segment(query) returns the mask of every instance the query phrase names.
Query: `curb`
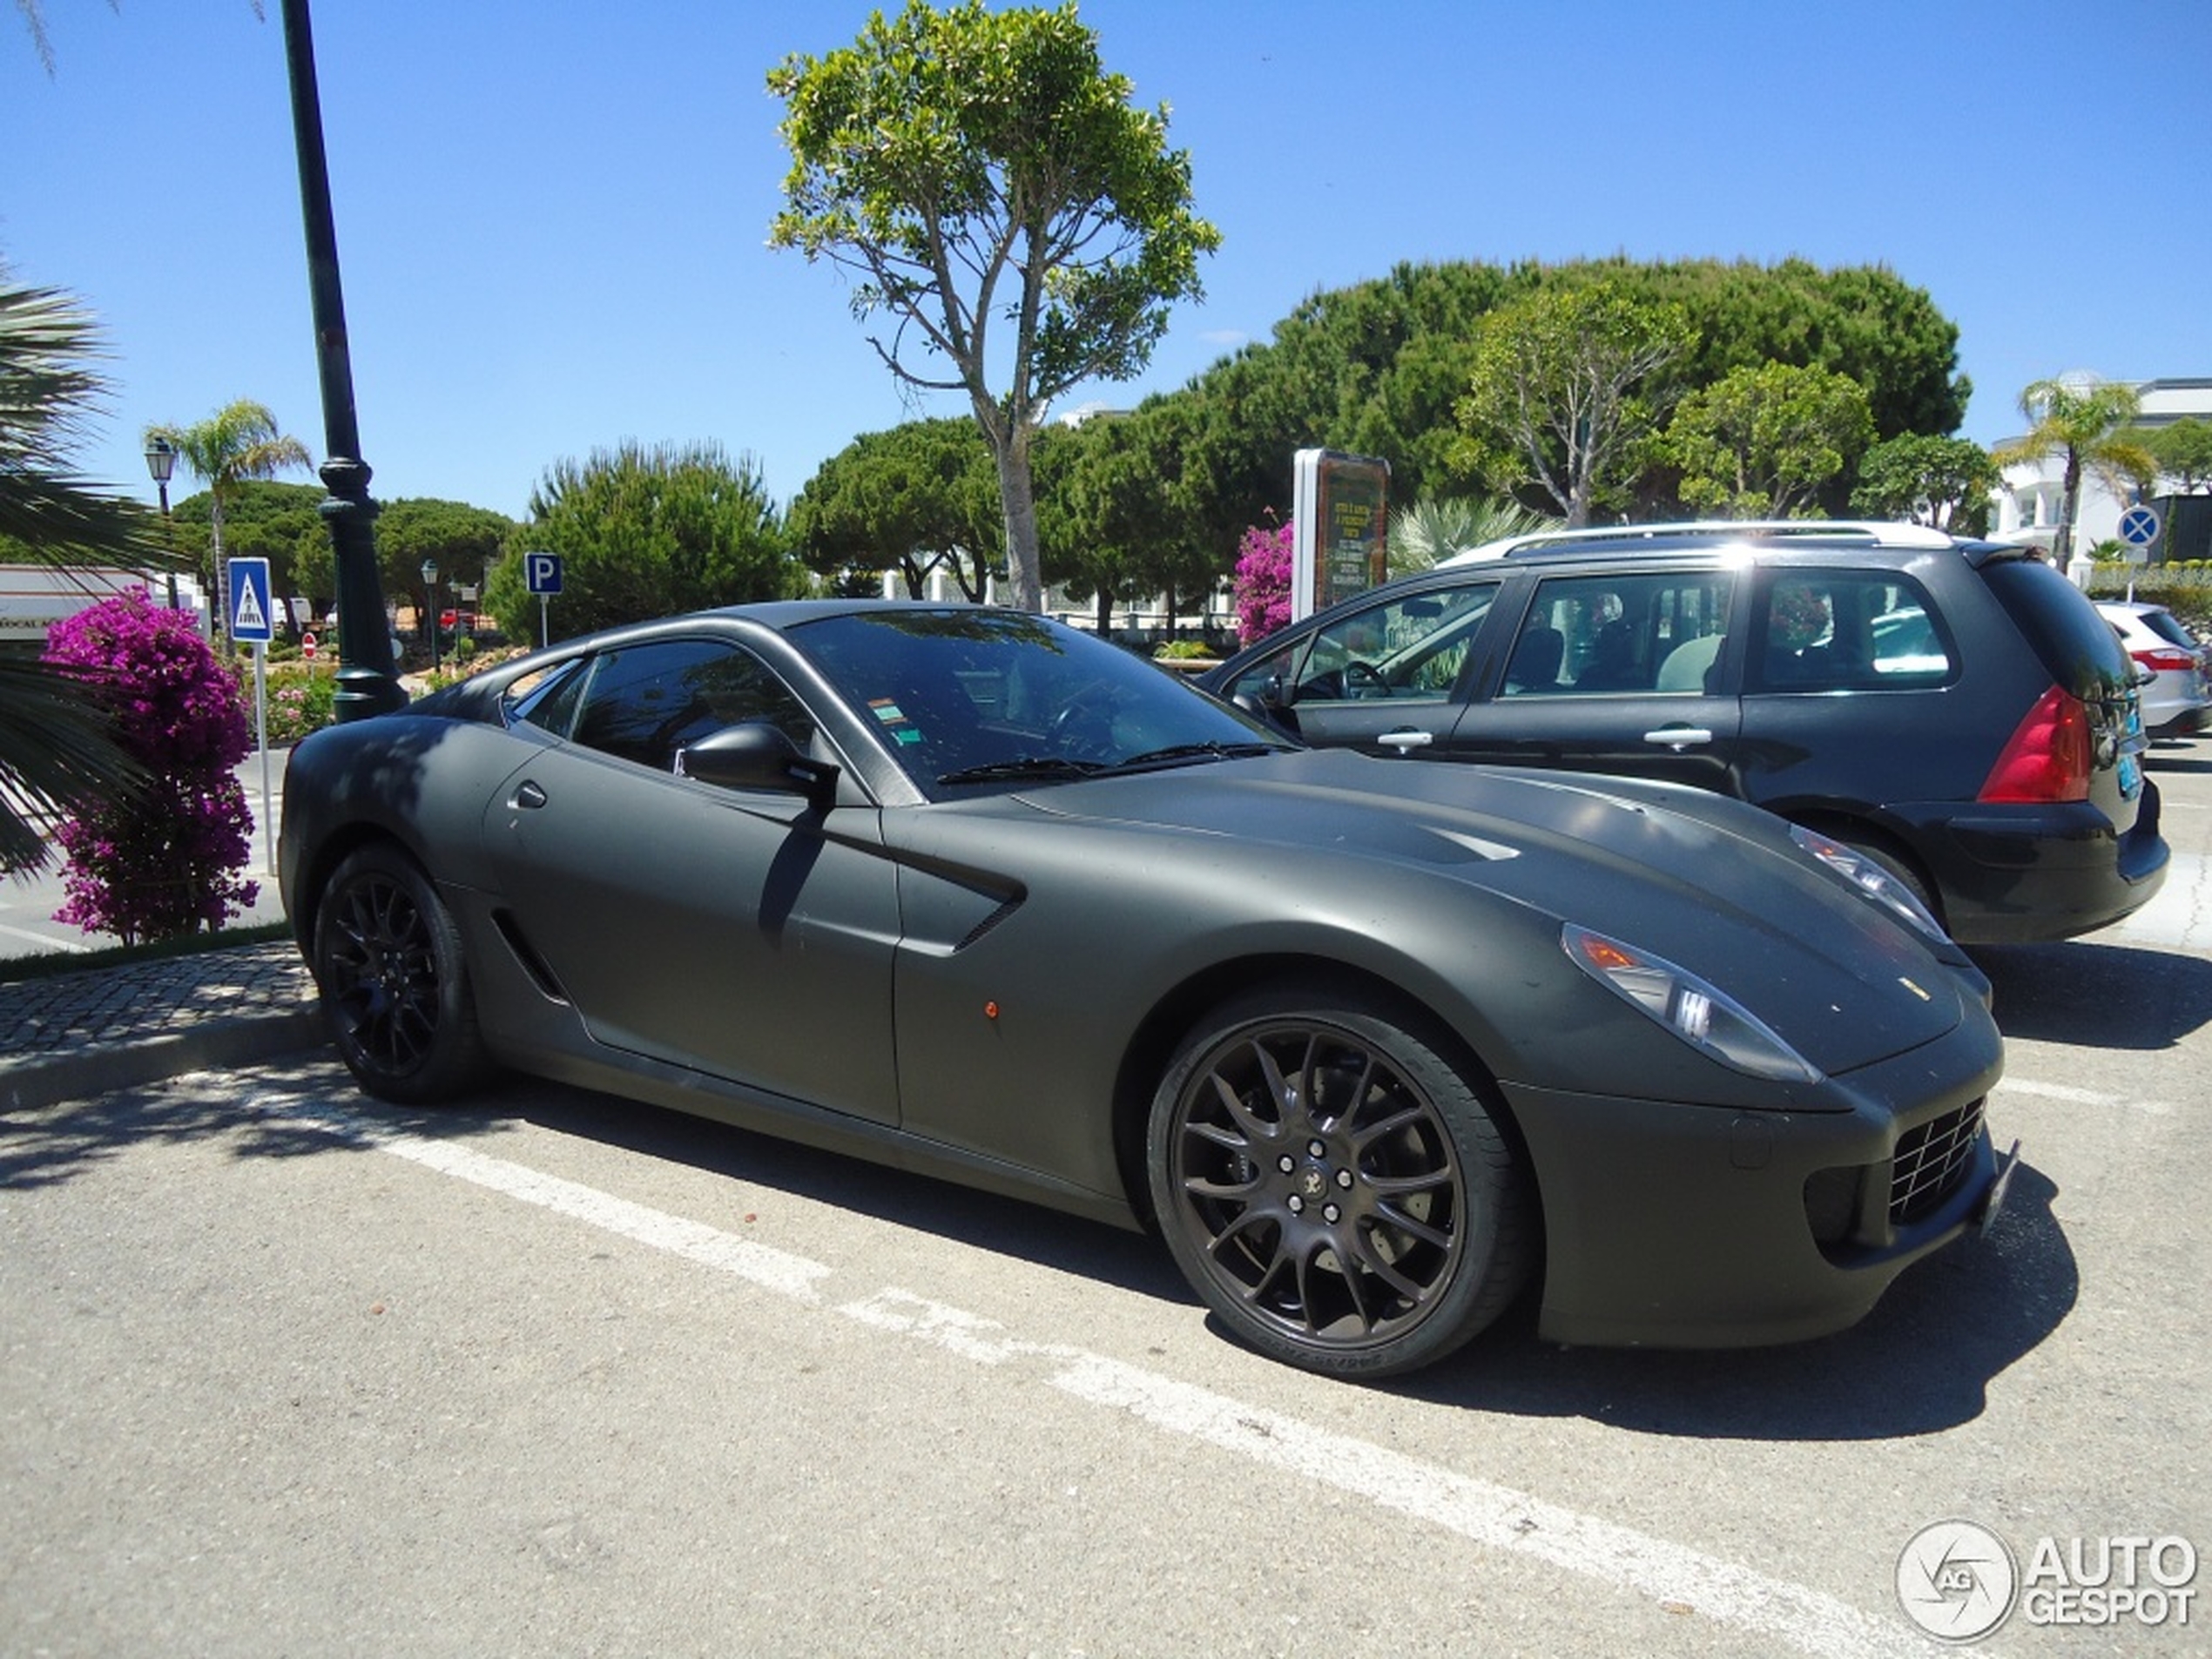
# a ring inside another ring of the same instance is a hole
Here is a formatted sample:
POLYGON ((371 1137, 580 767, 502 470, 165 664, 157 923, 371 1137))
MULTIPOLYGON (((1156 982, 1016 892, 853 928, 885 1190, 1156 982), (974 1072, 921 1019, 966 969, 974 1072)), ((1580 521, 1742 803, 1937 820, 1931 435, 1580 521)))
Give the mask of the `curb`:
POLYGON ((0 1095, 10 1111, 35 1110, 119 1089, 140 1088, 188 1072, 260 1063, 329 1044, 321 1008, 309 1004, 255 1015, 209 1020, 181 1030, 57 1057, 13 1063, 0 1069, 0 1095))

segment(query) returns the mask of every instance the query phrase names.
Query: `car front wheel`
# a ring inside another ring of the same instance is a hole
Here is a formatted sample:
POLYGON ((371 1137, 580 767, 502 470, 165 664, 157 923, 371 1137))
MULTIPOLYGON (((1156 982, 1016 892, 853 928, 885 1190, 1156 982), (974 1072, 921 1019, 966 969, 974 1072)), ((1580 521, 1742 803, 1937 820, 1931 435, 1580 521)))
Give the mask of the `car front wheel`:
POLYGON ((1481 1082, 1449 1061, 1415 1021, 1367 992, 1318 986, 1256 991, 1217 1011, 1179 1049, 1156 1093, 1148 1130, 1148 1169, 1157 1216, 1173 1255, 1201 1298, 1241 1340, 1272 1357, 1318 1372, 1379 1377, 1425 1366, 1460 1346, 1498 1317, 1527 1278, 1536 1246, 1525 1184, 1481 1082))
POLYGON ((469 992, 458 928, 426 873, 399 847, 371 844, 346 857, 325 885, 316 914, 313 966, 341 1055, 365 1091, 402 1103, 424 1103, 448 1097, 475 1080, 484 1069, 484 1057, 469 992))

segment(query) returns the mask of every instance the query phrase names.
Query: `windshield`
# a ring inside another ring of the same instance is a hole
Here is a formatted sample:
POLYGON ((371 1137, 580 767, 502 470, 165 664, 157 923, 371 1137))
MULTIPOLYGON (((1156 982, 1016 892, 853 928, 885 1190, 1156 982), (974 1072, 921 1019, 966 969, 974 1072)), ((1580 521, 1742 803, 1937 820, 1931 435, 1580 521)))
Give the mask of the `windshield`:
POLYGON ((993 610, 892 606, 799 624, 786 634, 873 727, 918 786, 933 797, 1121 769, 1183 764, 1295 746, 1281 734, 1191 688, 1172 672, 1082 631, 1029 613, 993 610))

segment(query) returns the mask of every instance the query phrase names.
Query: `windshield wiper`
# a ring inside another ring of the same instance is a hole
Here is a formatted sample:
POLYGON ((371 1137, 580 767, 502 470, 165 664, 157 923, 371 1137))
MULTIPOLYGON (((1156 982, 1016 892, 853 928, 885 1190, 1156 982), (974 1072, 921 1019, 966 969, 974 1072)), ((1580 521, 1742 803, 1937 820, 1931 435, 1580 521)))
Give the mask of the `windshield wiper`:
POLYGON ((1225 743, 1216 740, 1174 745, 1139 753, 1116 764, 1111 770, 1120 772, 1187 759, 1247 758, 1282 752, 1283 745, 1258 741, 1225 743))
POLYGON ((936 781, 941 786, 1000 781, 1040 779, 1069 779, 1094 775, 1109 768, 1100 763, 1060 757, 1022 757, 964 768, 941 775, 936 781))

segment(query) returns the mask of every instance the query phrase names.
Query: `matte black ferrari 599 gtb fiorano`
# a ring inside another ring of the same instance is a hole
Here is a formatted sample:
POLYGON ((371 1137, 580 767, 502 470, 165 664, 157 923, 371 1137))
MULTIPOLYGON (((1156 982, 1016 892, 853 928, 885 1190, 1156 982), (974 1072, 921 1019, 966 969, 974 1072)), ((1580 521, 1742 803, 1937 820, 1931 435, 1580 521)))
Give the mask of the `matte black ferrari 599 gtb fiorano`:
POLYGON ((1472 771, 1303 748, 1144 662, 1047 619, 996 610, 810 602, 690 615, 566 644, 297 747, 285 786, 283 892, 349 1067, 370 1093, 410 1103, 452 1096, 495 1063, 712 1116, 1159 1232, 1204 1302, 1244 1341, 1292 1365, 1363 1376, 1406 1370, 1455 1349, 1532 1286, 1544 1333, 1563 1341, 1720 1345, 1806 1338, 1857 1320, 1907 1264, 1983 1221, 2003 1187, 1982 1110, 2002 1061, 1982 978, 1902 886, 1860 853, 1741 803, 1677 785, 1501 768, 1472 771))

